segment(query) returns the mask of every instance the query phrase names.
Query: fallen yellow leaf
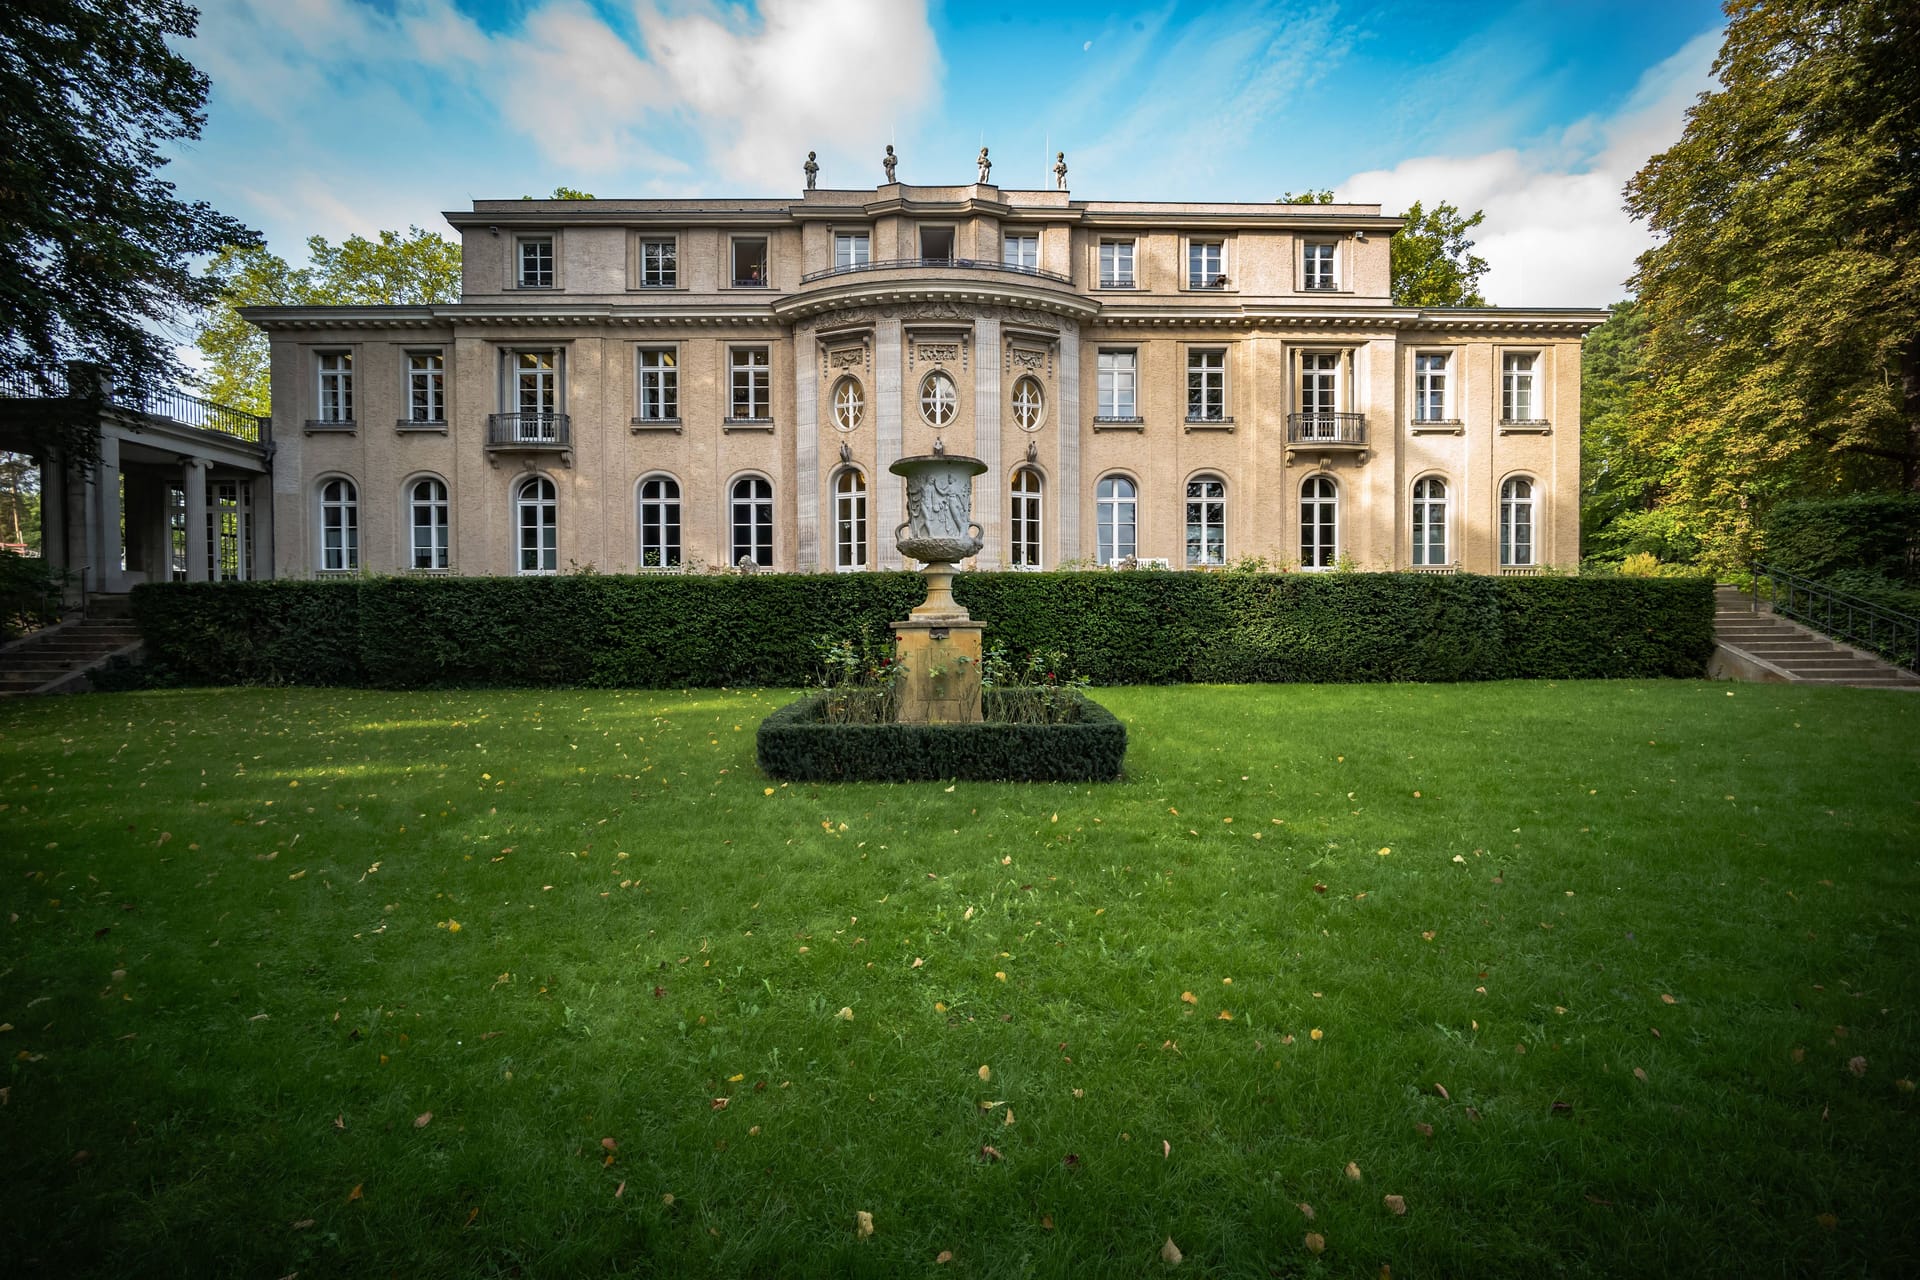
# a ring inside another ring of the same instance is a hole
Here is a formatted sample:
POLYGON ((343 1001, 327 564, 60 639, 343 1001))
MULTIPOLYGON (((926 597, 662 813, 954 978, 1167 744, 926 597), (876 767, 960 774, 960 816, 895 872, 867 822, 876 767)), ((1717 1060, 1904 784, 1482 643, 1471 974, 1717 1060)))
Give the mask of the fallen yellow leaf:
POLYGON ((1318 1233, 1310 1232, 1305 1235, 1304 1240, 1305 1247, 1311 1252, 1317 1255, 1324 1252, 1326 1246, 1325 1237, 1318 1233))
POLYGON ((990 1066, 986 1064, 982 1064, 978 1069, 977 1075, 980 1080, 985 1081, 991 1079, 991 1071, 990 1066))
POLYGON ((1354 1162, 1349 1162, 1345 1169, 1346 1176, 1351 1180, 1357 1181, 1361 1180, 1362 1175, 1359 1166, 1354 1162))
POLYGON ((1160 1250, 1160 1258, 1167 1266, 1177 1266, 1183 1261, 1183 1255, 1169 1236, 1160 1250))
POLYGON ((874 1232, 874 1225, 871 1213, 867 1211, 857 1211, 855 1215, 856 1221, 856 1238, 864 1239, 870 1237, 874 1232))
POLYGON ((1385 1195, 1382 1200, 1386 1208, 1396 1216, 1404 1216, 1407 1210, 1404 1198, 1398 1195, 1385 1195))
POLYGON ((1309 1033, 1310 1039, 1314 1041, 1321 1041, 1324 1037, 1323 1031, 1319 1028, 1312 1028, 1309 1033))
POLYGON ((1183 991, 1180 997, 1181 1001, 1190 1005, 1197 1004, 1197 997, 1190 991, 1183 991))
POLYGON ((425 1128, 431 1121, 434 1115, 430 1110, 417 1116, 414 1122, 414 1128, 425 1128))

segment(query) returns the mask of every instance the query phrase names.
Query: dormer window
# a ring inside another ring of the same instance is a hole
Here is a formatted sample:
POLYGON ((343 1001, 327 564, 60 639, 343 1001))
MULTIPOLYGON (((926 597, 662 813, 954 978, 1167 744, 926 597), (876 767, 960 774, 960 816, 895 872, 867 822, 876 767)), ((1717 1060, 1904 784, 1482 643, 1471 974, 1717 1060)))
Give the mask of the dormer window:
POLYGON ((737 238, 732 241, 732 280, 735 287, 752 288, 767 287, 769 283, 768 264, 768 244, 765 238, 737 238))
POLYGON ((553 236, 523 236, 517 240, 518 259, 518 287, 532 289, 549 289, 555 286, 555 248, 553 236))

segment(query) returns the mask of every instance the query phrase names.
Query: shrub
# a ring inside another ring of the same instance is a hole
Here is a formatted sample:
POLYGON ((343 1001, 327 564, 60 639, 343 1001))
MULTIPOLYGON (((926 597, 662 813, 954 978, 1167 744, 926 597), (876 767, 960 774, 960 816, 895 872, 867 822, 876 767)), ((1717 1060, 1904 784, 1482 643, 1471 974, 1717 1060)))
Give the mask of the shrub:
POLYGON ((1900 582, 1920 585, 1920 494, 1865 494, 1836 499, 1785 501, 1772 509, 1765 523, 1765 564, 1808 578, 1825 579, 1842 570, 1863 570, 1900 582))
POLYGON ((833 723, 824 717, 828 693, 815 693, 774 711, 761 722, 756 739, 758 764, 769 777, 808 781, 921 781, 937 779, 996 781, 1109 781, 1120 777, 1126 746, 1126 728, 1104 707, 1075 693, 1072 717, 1052 723, 1012 722, 1004 719, 1003 695, 990 690, 983 695, 984 721, 972 724, 833 723))
POLYGON ((0 550, 0 641, 15 639, 29 631, 59 620, 63 575, 50 567, 43 558, 21 555, 9 550, 0 550))
MULTIPOLYGON (((132 598, 150 655, 188 683, 358 684, 385 687, 576 685, 611 687, 805 686, 818 678, 816 637, 869 631, 880 636, 925 595, 918 574, 874 573, 854 575, 574 575, 540 578, 398 578, 140 586, 132 598)), ((1708 580, 1399 574, 1085 573, 963 573, 955 582, 955 596, 986 626, 984 639, 1016 656, 1063 653, 1067 668, 1097 683, 1429 681, 1529 678, 1699 676, 1712 649, 1712 588, 1708 580)))

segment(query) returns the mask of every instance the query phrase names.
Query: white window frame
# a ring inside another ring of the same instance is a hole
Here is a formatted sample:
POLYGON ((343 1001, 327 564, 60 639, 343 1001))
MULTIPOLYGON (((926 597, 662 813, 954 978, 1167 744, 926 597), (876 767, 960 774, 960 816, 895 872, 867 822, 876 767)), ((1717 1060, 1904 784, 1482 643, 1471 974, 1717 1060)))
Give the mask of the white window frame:
POLYGON ((1340 507, 1339 484, 1330 476, 1318 473, 1303 480, 1298 490, 1300 553, 1301 569, 1312 571, 1323 571, 1337 566, 1340 552, 1340 507))
POLYGON ((513 490, 514 561, 516 576, 554 576, 557 572, 558 511, 557 486, 550 477, 536 473, 520 481, 513 490))
POLYGON ((1011 568, 1036 572, 1044 566, 1044 479, 1035 468, 1027 466, 1016 469, 1009 483, 1009 509, 1010 529, 1009 556, 1011 568))
POLYGON ((1451 535, 1450 529, 1451 495, 1449 486, 1444 476, 1421 476, 1412 486, 1411 517, 1411 563, 1416 567, 1435 567, 1450 565, 1451 535))
POLYGON ((759 567, 770 568, 773 564, 773 540, 774 528, 773 487, 769 478, 750 472, 736 477, 728 484, 727 501, 729 567, 736 566, 743 556, 759 567), (744 528, 747 541, 740 540, 744 528))
POLYGON ((1512 351, 1502 353, 1501 394, 1501 423, 1532 423, 1544 420, 1540 394, 1540 377, 1541 357, 1539 351, 1512 351))
POLYGON ((841 231, 836 230, 834 234, 834 258, 833 265, 836 270, 849 270, 867 266, 871 264, 871 234, 867 229, 841 231))
POLYGON ((868 537, 869 491, 864 474, 857 467, 844 467, 835 474, 833 485, 835 571, 842 573, 865 571, 869 566, 868 537))
POLYGON ((1100 476, 1096 486, 1096 554, 1099 565, 1112 565, 1130 557, 1138 558, 1138 533, 1139 487, 1132 477, 1118 472, 1100 476))
POLYGON ((638 282, 641 289, 678 289, 678 236, 641 236, 638 243, 638 282), (664 255, 658 251, 664 247, 664 255))
POLYGON ((652 473, 642 477, 636 488, 636 512, 639 537, 638 564, 641 569, 670 569, 682 566, 684 553, 681 488, 676 478, 667 473, 652 473), (656 555, 655 563, 648 563, 649 554, 656 555))
POLYGON ((771 347, 766 345, 729 347, 729 420, 736 422, 767 422, 772 420, 771 393, 772 380, 771 347))
POLYGON ((1039 379, 1029 374, 1023 374, 1014 380, 1011 401, 1013 423, 1018 429, 1028 432, 1038 431, 1044 425, 1046 417, 1046 399, 1044 389, 1039 379))
POLYGON ((643 421, 669 423, 680 421, 678 374, 678 349, 674 346, 638 346, 635 353, 636 418, 643 421))
POLYGON ((1329 240, 1310 239, 1301 241, 1301 291, 1306 292, 1329 292, 1338 290, 1339 255, 1337 242, 1329 240))
POLYGON ((323 573, 356 573, 360 567, 360 556, 357 485, 351 478, 341 475, 330 475, 321 478, 317 485, 319 519, 316 526, 318 538, 318 570, 323 573))
POLYGON ((558 237, 551 233, 518 235, 514 239, 514 279, 516 289, 551 290, 557 288, 559 256, 558 237), (543 245, 545 249, 543 263, 538 248, 543 245), (530 271, 530 252, 532 259, 530 271))
POLYGON ((409 568, 416 571, 445 572, 451 567, 450 523, 450 488, 439 475, 425 474, 408 479, 403 493, 409 542, 409 568), (419 491, 423 486, 432 486, 424 498, 419 491))
POLYGON ((729 237, 727 265, 729 286, 735 288, 771 288, 771 252, 772 238, 768 235, 735 235, 729 237), (756 281, 750 276, 743 277, 740 273, 739 249, 741 245, 758 242, 761 246, 761 277, 756 281))
POLYGON ((566 413, 565 348, 545 346, 503 349, 502 413, 514 415, 516 441, 532 443, 555 442, 560 436, 559 420, 566 413), (537 360, 544 358, 546 363, 522 364, 529 358, 537 360))
POLYGON ((1187 240, 1184 278, 1188 290, 1212 291, 1226 288, 1227 284, 1221 282, 1229 280, 1227 247, 1225 238, 1195 237, 1187 240))
POLYGON ((923 378, 918 399, 922 418, 928 425, 938 429, 951 426, 958 416, 959 398, 957 385, 952 377, 943 370, 934 370, 923 378))
POLYGON ((1227 488, 1223 478, 1211 473, 1193 476, 1186 484, 1186 564, 1190 567, 1220 567, 1226 563, 1227 488))
POLYGON ((1136 239, 1101 239, 1098 248, 1098 288, 1133 288, 1138 285, 1135 272, 1137 245, 1136 239))
POLYGON ((356 421, 354 404, 353 353, 352 349, 335 349, 316 352, 317 388, 317 420, 324 423, 351 424, 356 421))
POLYGON ((1428 351, 1414 352, 1413 383, 1413 422, 1418 423, 1438 423, 1455 421, 1458 415, 1453 412, 1454 394, 1451 351, 1428 351))
POLYGON ((1097 354, 1097 418, 1119 421, 1131 421, 1138 419, 1138 366, 1139 354, 1137 348, 1103 348, 1097 354))
POLYGON ((1539 564, 1538 525, 1538 483, 1530 475, 1516 475, 1504 479, 1500 491, 1499 532, 1499 563, 1502 568, 1535 566, 1539 564))
POLYGON ((444 425, 446 421, 445 385, 446 381, 445 352, 439 349, 412 349, 404 353, 407 375, 407 389, 408 423, 418 425, 444 425))
POLYGON ((1191 423, 1231 421, 1227 408, 1227 351, 1225 347, 1193 346, 1187 348, 1187 396, 1186 421, 1191 423))
POLYGON ((1039 267, 1040 238, 1037 232, 1003 233, 1002 258, 1003 265, 1022 271, 1037 271, 1039 267))
POLYGON ((829 403, 831 417, 835 427, 842 432, 853 432, 863 425, 866 402, 863 385, 857 377, 848 373, 835 382, 830 392, 829 403))

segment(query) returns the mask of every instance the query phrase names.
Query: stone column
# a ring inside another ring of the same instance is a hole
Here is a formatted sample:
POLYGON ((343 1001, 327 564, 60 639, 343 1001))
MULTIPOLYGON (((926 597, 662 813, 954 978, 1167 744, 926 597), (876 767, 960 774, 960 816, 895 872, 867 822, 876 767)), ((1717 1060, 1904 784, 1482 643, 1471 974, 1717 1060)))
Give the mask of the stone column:
POLYGON ((185 539, 185 580, 189 582, 205 582, 209 575, 209 559, 207 513, 207 463, 200 459, 189 459, 183 465, 185 539))
POLYGON ((98 592, 116 592, 123 589, 121 566, 122 543, 121 528, 121 496, 120 441, 115 435, 103 434, 99 446, 99 457, 90 479, 88 555, 87 562, 91 570, 90 590, 98 592))
POLYGON ((888 317, 877 322, 875 338, 874 393, 875 425, 874 496, 877 519, 877 569, 899 569, 904 563, 895 545, 894 531, 902 520, 902 482, 888 472, 889 466, 903 456, 902 388, 903 374, 902 321, 888 317))
POLYGON ((818 374, 820 355, 811 325, 796 330, 794 343, 795 409, 796 569, 801 572, 817 571, 824 567, 820 551, 819 508, 819 447, 818 374))
POLYGON ((1005 553, 999 499, 1006 483, 1001 467, 1002 439, 1002 368, 1007 355, 1003 349, 1001 321, 996 317, 981 317, 975 321, 975 452, 988 468, 973 488, 973 517, 982 527, 984 545, 977 562, 990 568, 1001 564, 1005 553))
POLYGON ((1053 487, 1052 508, 1058 515, 1058 559, 1055 563, 1079 558, 1082 554, 1080 519, 1082 504, 1081 452, 1083 427, 1080 406, 1080 363, 1078 323, 1063 320, 1059 342, 1058 473, 1053 487))

